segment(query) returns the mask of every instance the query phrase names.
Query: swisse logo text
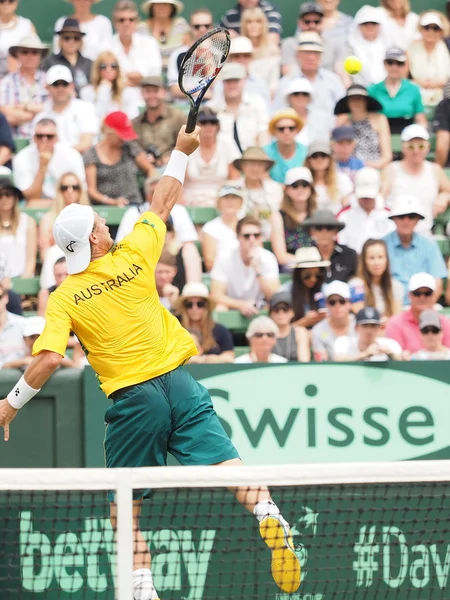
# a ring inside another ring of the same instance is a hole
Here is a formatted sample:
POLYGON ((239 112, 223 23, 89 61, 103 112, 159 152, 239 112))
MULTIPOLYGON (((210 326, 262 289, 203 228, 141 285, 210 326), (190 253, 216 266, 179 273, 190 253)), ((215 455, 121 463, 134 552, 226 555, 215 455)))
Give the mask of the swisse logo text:
POLYGON ((246 462, 250 464, 351 461, 404 460, 426 456, 449 447, 447 427, 450 411, 447 400, 449 387, 444 383, 404 372, 361 366, 327 366, 328 379, 323 379, 316 365, 298 365, 290 367, 252 368, 202 379, 202 384, 208 387, 223 425, 246 462))

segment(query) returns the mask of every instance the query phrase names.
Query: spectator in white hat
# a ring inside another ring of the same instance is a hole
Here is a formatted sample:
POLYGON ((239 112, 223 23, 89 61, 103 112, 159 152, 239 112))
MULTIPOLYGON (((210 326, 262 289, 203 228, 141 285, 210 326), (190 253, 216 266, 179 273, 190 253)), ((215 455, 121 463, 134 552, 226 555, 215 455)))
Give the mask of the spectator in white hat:
POLYGON ((392 162, 386 166, 382 173, 382 183, 381 194, 386 200, 387 207, 391 208, 398 197, 413 193, 420 203, 420 211, 424 218, 416 231, 420 233, 430 234, 433 223, 433 218, 445 211, 448 205, 450 197, 450 183, 443 170, 438 164, 428 161, 427 156, 430 150, 429 137, 428 131, 421 125, 413 124, 406 127, 401 133, 403 160, 392 162))
POLYGON ((239 218, 239 214, 242 208, 244 199, 243 193, 241 187, 235 181, 228 181, 220 188, 218 192, 216 205, 219 215, 215 218, 204 225, 202 229, 202 253, 206 271, 210 273, 217 255, 223 252, 237 247, 239 244, 236 233, 236 229, 239 218))
POLYGON ((279 333, 278 327, 273 320, 266 316, 261 316, 252 320, 246 332, 246 336, 250 345, 250 352, 239 357, 234 360, 236 364, 259 363, 284 363, 288 362, 287 358, 274 354, 273 350, 277 342, 277 337, 279 333))
MULTIPOLYGON (((318 2, 305 2, 300 5, 296 34, 283 40, 281 46, 282 58, 281 56, 282 74, 284 75, 288 74, 296 64, 297 38, 296 36, 302 32, 315 32, 321 34, 324 23, 324 9, 318 2)), ((347 40, 347 36, 327 36, 322 38, 324 46, 324 50, 321 63, 323 68, 336 72, 340 77, 346 88, 351 82, 350 78, 343 68, 344 58, 350 54, 350 49, 347 40)))
POLYGON ((44 105, 43 110, 37 114, 34 120, 34 125, 44 118, 53 120, 57 126, 59 140, 68 144, 78 152, 82 153, 93 145, 94 138, 99 132, 99 122, 93 105, 75 97, 75 88, 72 73, 69 68, 63 65, 54 65, 46 72, 46 80, 49 99, 44 105))
POLYGON ((294 110, 304 122, 304 126, 297 135, 296 141, 306 146, 316 140, 327 139, 334 125, 335 119, 331 112, 319 107, 313 99, 313 86, 310 80, 305 77, 299 77, 292 80, 286 88, 285 104, 294 110))
POLYGON ((325 289, 326 307, 328 310, 328 314, 326 318, 312 328, 312 349, 314 358, 316 362, 330 361, 334 361, 334 347, 336 339, 342 336, 355 337, 355 317, 351 311, 350 294, 350 288, 348 284, 341 281, 334 281, 326 285, 325 289))
POLYGON ((381 82, 386 76, 386 72, 383 63, 387 47, 383 34, 381 25, 382 19, 379 9, 369 5, 365 5, 356 12, 351 28, 349 38, 349 44, 351 48, 350 54, 357 56, 362 61, 362 68, 360 72, 353 77, 353 83, 357 83, 367 87, 371 84, 381 82))
POLYGON ((246 216, 237 223, 236 232, 239 243, 239 247, 228 250, 218 255, 211 272, 211 296, 216 301, 218 310, 239 310, 244 316, 249 317, 259 314, 260 310, 271 297, 280 287, 278 266, 275 256, 269 251, 262 247, 262 230, 260 221, 252 216, 246 216))
POLYGON ((31 138, 33 118, 43 109, 43 104, 49 95, 46 86, 46 74, 40 67, 41 60, 48 53, 48 49, 34 32, 24 36, 16 45, 9 47, 9 54, 20 62, 20 66, 18 70, 3 77, 0 82, 0 103, 1 111, 5 116, 12 129, 14 138, 31 138))
POLYGON ((438 104, 443 96, 443 88, 450 76, 450 58, 448 50, 443 38, 449 34, 449 23, 444 14, 434 9, 421 14, 419 22, 419 28, 421 39, 414 41, 408 49, 409 68, 413 81, 420 86, 424 105, 433 106, 438 104))
POLYGON ((324 45, 321 37, 318 33, 310 31, 300 33, 297 37, 297 50, 296 57, 297 63, 293 67, 290 73, 281 78, 274 101, 274 109, 281 109, 285 104, 285 98, 288 87, 292 80, 302 77, 306 77, 311 83, 313 87, 313 95, 315 108, 320 109, 328 114, 332 114, 336 102, 345 95, 345 89, 342 82, 337 74, 321 66, 322 57, 324 50, 324 45))
POLYGON ((279 211, 273 213, 271 218, 272 226, 272 248, 282 271, 289 272, 295 266, 295 254, 298 248, 312 246, 312 240, 306 228, 302 225, 305 219, 312 216, 318 206, 311 172, 305 167, 298 167, 286 171, 284 194, 279 211))
POLYGON ((442 279, 447 278, 447 271, 444 259, 437 243, 433 238, 419 234, 415 230, 417 224, 424 216, 419 202, 415 196, 405 195, 398 197, 390 212, 389 219, 393 220, 397 230, 388 234, 383 238, 387 245, 392 276, 403 284, 405 294, 404 303, 409 305, 409 297, 407 293, 408 282, 413 274, 421 272, 430 273, 436 280, 435 302, 439 298, 442 292, 442 279))
MULTIPOLYGON (((410 300, 410 308, 392 317, 387 323, 385 336, 396 340, 404 350, 414 353, 424 348, 423 338, 420 331, 419 320, 422 312, 431 310, 435 303, 436 291, 437 287, 435 278, 428 273, 420 272, 413 275, 410 279, 408 285, 408 293, 410 300)), ((443 332, 442 340, 445 346, 450 346, 450 320, 440 314, 439 317, 443 332)))
POLYGON ((268 140, 267 132, 269 119, 268 110, 265 102, 260 96, 246 91, 246 68, 242 64, 235 62, 227 62, 221 71, 221 80, 223 84, 223 98, 215 98, 207 105, 217 113, 221 127, 221 132, 236 143, 240 152, 251 146, 261 146, 268 140))
POLYGON ((381 328, 381 319, 380 314, 376 308, 368 306, 360 310, 356 316, 356 336, 343 336, 336 339, 333 350, 335 362, 354 362, 358 361, 377 362, 383 362, 389 360, 402 360, 402 348, 395 340, 380 336, 381 328))
POLYGON ((389 218, 389 211, 383 206, 384 202, 380 194, 380 177, 379 172, 371 167, 364 167, 355 174, 355 196, 358 203, 348 206, 337 215, 338 220, 345 223, 345 227, 339 235, 339 242, 354 249, 359 255, 365 242, 368 238, 380 239, 395 229, 395 225, 389 218))
POLYGON ((411 360, 450 360, 450 347, 443 345, 443 336, 444 334, 440 314, 434 310, 425 310, 420 314, 419 321, 419 327, 423 345, 423 349, 417 351, 411 356, 411 360))

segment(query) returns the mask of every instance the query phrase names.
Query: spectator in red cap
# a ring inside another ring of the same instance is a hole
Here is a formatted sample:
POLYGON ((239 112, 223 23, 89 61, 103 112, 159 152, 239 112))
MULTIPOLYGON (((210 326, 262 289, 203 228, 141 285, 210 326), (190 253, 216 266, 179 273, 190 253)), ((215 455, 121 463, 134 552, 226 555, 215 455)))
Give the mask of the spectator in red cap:
MULTIPOLYGON (((434 304, 434 295, 436 288, 436 279, 428 273, 423 272, 414 274, 410 279, 408 287, 411 306, 408 310, 402 312, 394 316, 387 323, 385 336, 395 340, 401 345, 402 349, 413 353, 417 352, 425 347, 419 326, 419 320, 423 311, 432 309, 434 304)), ((450 322, 447 318, 440 316, 443 333, 443 344, 450 347, 450 322)))
POLYGON ((102 204, 120 206, 124 206, 128 204, 141 204, 143 200, 138 187, 136 177, 136 171, 138 167, 149 176, 153 174, 154 168, 148 160, 146 154, 136 140, 137 136, 127 115, 119 110, 106 116, 103 122, 101 141, 83 154, 89 196, 93 205, 102 204))

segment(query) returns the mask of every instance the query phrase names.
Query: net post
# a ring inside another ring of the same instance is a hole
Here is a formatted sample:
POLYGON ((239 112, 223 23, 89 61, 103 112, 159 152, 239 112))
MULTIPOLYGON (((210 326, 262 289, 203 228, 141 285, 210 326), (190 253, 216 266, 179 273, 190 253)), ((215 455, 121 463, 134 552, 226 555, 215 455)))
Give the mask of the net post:
POLYGON ((128 600, 133 597, 132 586, 133 558, 133 498, 132 475, 131 470, 127 469, 118 469, 117 478, 116 491, 117 526, 116 537, 117 559, 117 600, 128 600))

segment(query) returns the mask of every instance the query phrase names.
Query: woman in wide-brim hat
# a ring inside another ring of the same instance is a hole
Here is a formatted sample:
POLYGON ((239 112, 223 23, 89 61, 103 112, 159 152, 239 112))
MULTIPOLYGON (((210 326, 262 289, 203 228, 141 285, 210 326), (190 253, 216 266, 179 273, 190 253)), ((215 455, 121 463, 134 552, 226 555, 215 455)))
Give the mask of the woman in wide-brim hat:
POLYGON ((263 149, 259 147, 249 147, 244 152, 241 158, 234 160, 233 166, 242 173, 242 177, 239 181, 244 197, 244 213, 253 215, 261 221, 264 240, 269 240, 271 235, 271 215, 278 210, 283 196, 283 189, 281 185, 269 177, 269 170, 274 166, 275 161, 269 157, 263 149))
POLYGON ((163 67, 167 66, 168 59, 171 53, 179 48, 189 42, 190 31, 190 27, 187 21, 180 15, 184 8, 184 4, 178 0, 147 0, 141 6, 143 12, 147 19, 146 23, 141 23, 139 27, 139 31, 149 33, 158 41, 163 61, 163 67))
POLYGON ((101 2, 101 0, 92 0, 88 3, 84 0, 65 0, 65 2, 73 5, 73 14, 60 17, 56 22, 54 28, 55 35, 54 35, 52 48, 55 55, 59 52, 59 36, 55 33, 61 30, 64 22, 69 17, 76 19, 79 23, 81 32, 85 34, 83 38, 82 55, 94 61, 102 49, 111 47, 111 43, 113 35, 111 20, 102 14, 94 14, 91 9, 94 4, 101 2))
MULTIPOLYGON (((22 38, 36 33, 35 27, 30 19, 17 15, 18 2, 0 2, 0 21, 1 25, 0 46, 0 53, 8 57, 9 47, 16 45, 22 38)), ((3 78, 8 72, 13 72, 17 70, 17 66, 9 54, 8 60, 4 60, 0 61, 0 78, 3 78)))
POLYGON ((207 286, 200 282, 192 282, 185 285, 175 305, 175 311, 179 316, 182 326, 198 337, 202 353, 194 358, 189 362, 221 363, 234 361, 233 343, 233 339, 230 331, 223 326, 214 322, 212 312, 216 305, 210 296, 207 286))
POLYGON ((381 114, 382 106, 376 99, 369 96, 367 89, 363 85, 355 84, 348 88, 346 96, 337 102, 334 112, 338 116, 336 126, 347 125, 352 127, 355 133, 356 145, 354 156, 362 160, 366 166, 381 169, 392 160, 391 140, 388 120, 385 115, 381 114))

